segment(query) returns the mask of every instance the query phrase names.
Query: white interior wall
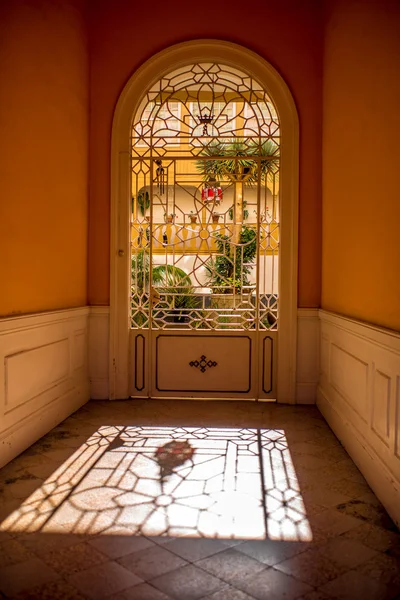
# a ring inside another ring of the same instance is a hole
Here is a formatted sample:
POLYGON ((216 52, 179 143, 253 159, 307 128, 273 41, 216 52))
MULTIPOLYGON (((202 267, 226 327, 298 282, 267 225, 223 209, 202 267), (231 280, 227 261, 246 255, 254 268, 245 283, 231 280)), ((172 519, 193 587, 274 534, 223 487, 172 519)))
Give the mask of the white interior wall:
MULTIPOLYGON (((153 265, 172 264, 184 270, 191 278, 193 286, 202 286, 204 294, 212 291, 207 287, 207 273, 204 266, 199 266, 199 257, 195 254, 176 255, 166 254, 165 255, 157 254, 153 255, 153 265)), ((260 266, 259 289, 260 294, 278 294, 279 261, 278 255, 274 256, 268 255, 260 257, 260 266)), ((256 269, 253 268, 248 280, 252 283, 256 283, 256 269)), ((202 255, 200 260, 207 260, 207 255, 202 255)))

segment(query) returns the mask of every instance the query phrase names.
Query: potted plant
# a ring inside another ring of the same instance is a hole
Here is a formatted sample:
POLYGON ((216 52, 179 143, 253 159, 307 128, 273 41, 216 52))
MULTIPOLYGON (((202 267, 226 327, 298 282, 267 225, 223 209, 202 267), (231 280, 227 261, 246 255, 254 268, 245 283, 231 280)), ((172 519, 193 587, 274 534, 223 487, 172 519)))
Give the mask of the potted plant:
POLYGON ((236 317, 232 315, 232 308, 240 306, 242 296, 248 296, 242 307, 247 307, 251 304, 252 288, 249 277, 251 273, 257 251, 257 235, 255 229, 244 225, 241 230, 238 245, 233 243, 230 236, 219 232, 214 234, 216 245, 218 250, 217 254, 208 259, 205 265, 206 273, 206 284, 212 289, 211 307, 217 309, 216 322, 219 328, 229 327, 236 317))
POLYGON ((217 223, 219 222, 220 214, 216 212, 213 212, 212 215, 212 221, 213 223, 217 223))
POLYGON ((257 235, 254 228, 246 225, 242 228, 239 240, 239 245, 233 244, 230 237, 222 233, 214 233, 214 236, 218 251, 217 256, 209 258, 205 265, 207 276, 207 283, 217 294, 231 294, 234 288, 237 294, 241 291, 243 286, 247 288, 250 284, 248 277, 252 269, 251 265, 254 261, 257 251, 257 235))
POLYGON ((150 276, 150 258, 148 252, 141 250, 136 254, 132 256, 131 264, 132 274, 132 320, 139 328, 147 323, 148 317, 147 313, 150 309, 150 295, 152 290, 155 301, 153 305, 155 319, 161 322, 174 323, 187 323, 195 316, 193 312, 201 307, 201 301, 196 295, 190 276, 183 270, 173 265, 153 265, 150 276))
MULTIPOLYGON (((270 222, 270 221, 272 218, 272 216, 269 210, 269 208, 267 205, 266 208, 264 211, 260 212, 260 221, 263 222, 270 222)), ((258 211, 254 210, 255 215, 257 216, 257 212, 258 211)))
POLYGON ((193 212, 195 211, 190 211, 189 215, 190 221, 190 222, 194 224, 195 223, 197 222, 197 214, 193 212))
POLYGON ((176 215, 173 213, 169 213, 171 214, 164 213, 165 222, 168 223, 173 223, 176 215))

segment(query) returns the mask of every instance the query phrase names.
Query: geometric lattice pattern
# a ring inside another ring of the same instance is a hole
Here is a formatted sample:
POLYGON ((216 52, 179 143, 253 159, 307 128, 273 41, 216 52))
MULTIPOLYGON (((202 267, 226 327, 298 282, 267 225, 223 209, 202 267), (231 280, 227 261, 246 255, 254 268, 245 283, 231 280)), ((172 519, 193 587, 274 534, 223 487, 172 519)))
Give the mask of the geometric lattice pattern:
POLYGON ((56 531, 68 521, 70 533, 97 534, 113 533, 120 528, 128 528, 131 534, 151 536, 184 536, 241 539, 310 540, 312 536, 287 444, 284 431, 235 428, 103 426, 14 513, 1 524, 0 529, 7 531, 56 531), (174 442, 185 442, 186 453, 166 474, 165 465, 160 463, 164 448, 174 442))
POLYGON ((233 138, 239 138, 250 153, 254 148, 254 144, 258 144, 261 155, 263 141, 272 140, 278 147, 280 139, 279 119, 273 102, 267 93, 257 81, 237 69, 216 63, 201 64, 197 63, 180 68, 166 75, 146 93, 136 114, 132 128, 132 156, 140 158, 150 157, 165 158, 169 156, 201 156, 204 148, 209 147, 217 137, 222 144, 227 143, 233 138))
POLYGON ((134 118, 132 129, 132 269, 131 324, 132 328, 224 330, 278 329, 279 189, 279 164, 280 130, 278 116, 272 101, 257 81, 233 68, 214 63, 188 65, 167 75, 147 91, 134 118))

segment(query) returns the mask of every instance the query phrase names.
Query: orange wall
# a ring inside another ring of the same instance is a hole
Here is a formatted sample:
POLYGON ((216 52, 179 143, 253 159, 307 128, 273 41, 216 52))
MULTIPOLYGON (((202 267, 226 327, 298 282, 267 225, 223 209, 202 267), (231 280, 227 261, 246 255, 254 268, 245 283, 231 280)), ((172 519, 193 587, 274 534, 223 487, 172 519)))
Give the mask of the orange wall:
POLYGON ((110 201, 110 146, 113 111, 120 93, 128 79, 141 64, 157 52, 173 44, 191 39, 216 38, 238 43, 258 53, 267 60, 279 71, 290 87, 298 108, 301 128, 299 273, 299 306, 319 306, 320 299, 321 169, 321 25, 319 10, 320 0, 282 0, 278 2, 270 0, 256 0, 247 7, 242 1, 218 2, 209 5, 177 0, 173 3, 157 0, 150 2, 133 2, 129 0, 92 0, 90 15, 91 97, 90 155, 89 298, 90 304, 109 304, 109 223, 110 201))
POLYGON ((398 0, 333 0, 328 6, 326 18, 326 33, 324 57, 323 142, 323 218, 322 307, 355 318, 394 329, 400 330, 400 197, 399 188, 400 150, 400 5, 398 0), (342 227, 344 214, 347 225, 342 227))
POLYGON ((80 0, 4 0, 0 5, 0 259, 0 316, 85 305, 87 300, 88 159, 88 63, 87 30, 80 0))

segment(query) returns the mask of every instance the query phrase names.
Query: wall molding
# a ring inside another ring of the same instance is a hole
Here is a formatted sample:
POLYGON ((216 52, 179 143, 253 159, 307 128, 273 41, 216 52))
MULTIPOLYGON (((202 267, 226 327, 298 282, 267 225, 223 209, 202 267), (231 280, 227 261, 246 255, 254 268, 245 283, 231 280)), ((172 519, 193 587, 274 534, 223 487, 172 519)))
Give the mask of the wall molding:
POLYGON ((0 467, 7 463, 27 448, 82 405, 89 399, 88 356, 88 325, 89 307, 83 307, 0 319, 0 467))
POLYGON ((315 404, 316 400, 319 376, 319 342, 320 332, 319 309, 315 308, 299 308, 297 314, 297 362, 296 385, 296 404, 315 404))
POLYGON ((400 525, 400 334, 321 310, 319 314, 321 327, 320 340, 320 377, 316 403, 327 421, 396 523, 400 525))
POLYGON ((109 337, 110 306, 91 306, 89 318, 89 335, 88 340, 90 392, 90 397, 94 400, 102 400, 110 398, 109 383, 109 337))

